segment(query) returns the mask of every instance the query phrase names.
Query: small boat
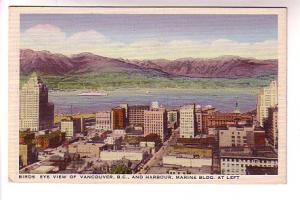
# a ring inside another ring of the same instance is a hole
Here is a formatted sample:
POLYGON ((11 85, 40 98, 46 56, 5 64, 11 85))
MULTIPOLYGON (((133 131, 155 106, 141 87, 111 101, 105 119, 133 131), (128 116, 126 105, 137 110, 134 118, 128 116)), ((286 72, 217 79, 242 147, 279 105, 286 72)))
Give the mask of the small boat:
POLYGON ((78 96, 108 96, 108 94, 104 92, 85 92, 78 94, 78 96))

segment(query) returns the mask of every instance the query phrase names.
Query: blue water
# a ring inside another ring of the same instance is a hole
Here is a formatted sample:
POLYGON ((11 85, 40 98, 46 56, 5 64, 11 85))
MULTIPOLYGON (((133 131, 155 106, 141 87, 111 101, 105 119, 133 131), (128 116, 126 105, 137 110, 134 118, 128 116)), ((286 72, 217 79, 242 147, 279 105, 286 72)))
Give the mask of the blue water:
POLYGON ((55 112, 62 114, 71 113, 71 105, 73 113, 87 113, 110 110, 113 107, 123 103, 128 103, 129 105, 142 104, 149 104, 153 101, 158 101, 159 103, 167 108, 178 108, 183 105, 193 103, 203 105, 211 105, 223 112, 228 112, 233 111, 236 102, 238 99, 240 110, 244 112, 252 110, 256 108, 256 91, 242 91, 244 90, 236 91, 212 90, 214 89, 206 90, 180 90, 164 89, 160 90, 156 89, 151 90, 141 90, 131 89, 121 90, 122 89, 110 92, 108 96, 78 96, 76 95, 83 91, 63 92, 49 92, 49 101, 53 102, 55 106, 55 112))

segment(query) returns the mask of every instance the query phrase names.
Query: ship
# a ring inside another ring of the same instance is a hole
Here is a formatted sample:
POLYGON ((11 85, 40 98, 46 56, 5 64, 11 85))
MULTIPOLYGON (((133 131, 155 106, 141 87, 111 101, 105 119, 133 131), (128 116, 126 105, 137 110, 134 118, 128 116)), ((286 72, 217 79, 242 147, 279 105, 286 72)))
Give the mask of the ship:
POLYGON ((104 92, 85 92, 78 94, 78 96, 108 96, 108 94, 104 92))

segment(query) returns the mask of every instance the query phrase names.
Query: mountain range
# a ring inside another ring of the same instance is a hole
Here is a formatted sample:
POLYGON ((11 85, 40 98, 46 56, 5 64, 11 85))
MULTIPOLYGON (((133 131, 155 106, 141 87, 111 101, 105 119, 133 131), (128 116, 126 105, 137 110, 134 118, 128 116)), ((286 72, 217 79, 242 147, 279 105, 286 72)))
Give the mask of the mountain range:
POLYGON ((206 59, 202 58, 184 58, 173 60, 160 59, 146 60, 131 60, 120 58, 111 58, 93 54, 91 53, 81 53, 69 56, 64 55, 62 54, 52 53, 48 51, 37 51, 29 49, 20 49, 20 67, 21 75, 27 75, 34 71, 36 71, 42 75, 64 76, 68 75, 93 74, 116 72, 118 73, 139 74, 150 76, 168 77, 213 78, 250 78, 262 76, 277 75, 278 69, 278 62, 276 59, 262 60, 251 58, 246 58, 234 56, 223 56, 215 58, 206 59))

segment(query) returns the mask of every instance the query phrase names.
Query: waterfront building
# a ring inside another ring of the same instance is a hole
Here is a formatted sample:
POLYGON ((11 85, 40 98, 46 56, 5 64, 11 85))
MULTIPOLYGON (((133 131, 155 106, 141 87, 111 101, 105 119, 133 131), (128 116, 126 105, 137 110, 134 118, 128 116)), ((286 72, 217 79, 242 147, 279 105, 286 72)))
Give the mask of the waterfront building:
POLYGON ((196 131, 195 122, 195 106, 194 104, 192 105, 186 105, 181 107, 180 110, 180 137, 183 138, 194 138, 195 136, 195 129, 196 131))
POLYGON ((264 120, 266 120, 268 116, 268 108, 276 106, 278 102, 277 97, 278 92, 277 83, 276 81, 271 81, 271 82, 269 85, 269 86, 261 88, 258 95, 257 100, 257 121, 259 122, 260 126, 263 126, 264 122, 264 120))
POLYGON ((125 108, 119 107, 120 106, 112 108, 111 116, 112 120, 112 128, 113 130, 118 129, 125 129, 126 127, 126 117, 125 108))
POLYGON ((144 111, 144 136, 150 135, 151 134, 155 134, 161 137, 161 141, 165 141, 168 129, 167 128, 167 114, 165 109, 163 108, 159 108, 157 109, 153 109, 144 111))
POLYGON ((133 105, 128 107, 128 115, 129 125, 136 126, 144 126, 144 111, 149 110, 149 106, 147 105, 133 105))
POLYGON ((48 89, 46 85, 42 81, 35 72, 31 74, 29 79, 22 87, 20 93, 20 113, 19 122, 20 130, 24 130, 28 129, 31 131, 37 131, 47 129, 52 129, 54 122, 54 105, 48 102, 48 89))
POLYGON ((230 147, 228 148, 221 148, 220 151, 220 160, 221 174, 228 175, 246 175, 247 171, 247 167, 261 167, 278 168, 278 156, 272 149, 267 147, 259 148, 252 149, 247 147, 230 147))
POLYGON ((112 123, 111 118, 112 120, 111 113, 113 113, 108 111, 106 112, 100 112, 96 113, 96 129, 99 130, 105 131, 110 130, 112 130, 112 123))

